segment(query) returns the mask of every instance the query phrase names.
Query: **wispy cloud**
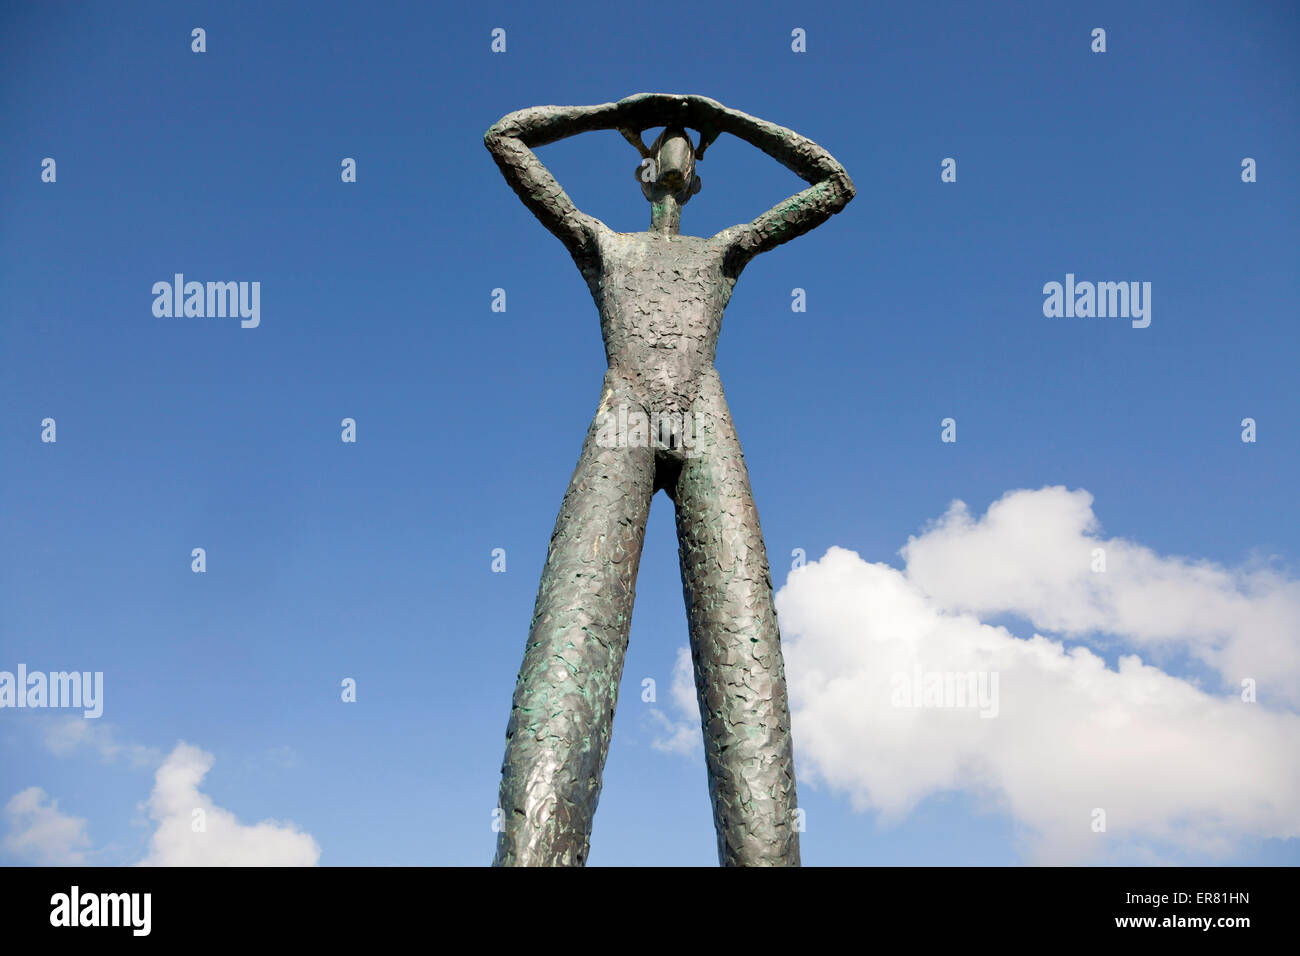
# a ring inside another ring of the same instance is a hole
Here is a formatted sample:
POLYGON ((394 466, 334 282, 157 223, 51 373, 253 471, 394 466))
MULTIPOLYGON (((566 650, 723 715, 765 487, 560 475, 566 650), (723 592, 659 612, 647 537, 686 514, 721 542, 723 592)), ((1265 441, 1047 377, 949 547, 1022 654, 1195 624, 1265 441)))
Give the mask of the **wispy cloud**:
POLYGON ((42 733, 42 743, 51 752, 62 757, 82 752, 91 752, 104 762, 123 760, 135 767, 155 767, 162 761, 162 752, 156 748, 119 741, 115 728, 100 721, 89 721, 80 717, 63 716, 47 721, 42 733))
POLYGON ((661 728, 663 733, 652 741, 651 746, 658 751, 693 756, 699 754, 702 759, 703 742, 690 648, 685 646, 678 649, 670 689, 670 700, 674 717, 659 708, 650 710, 650 716, 661 728))
POLYGON ((33 786, 19 792, 9 800, 4 809, 9 829, 2 845, 5 851, 21 859, 41 865, 84 865, 90 844, 86 819, 65 814, 58 810, 58 801, 50 798, 43 789, 33 786))

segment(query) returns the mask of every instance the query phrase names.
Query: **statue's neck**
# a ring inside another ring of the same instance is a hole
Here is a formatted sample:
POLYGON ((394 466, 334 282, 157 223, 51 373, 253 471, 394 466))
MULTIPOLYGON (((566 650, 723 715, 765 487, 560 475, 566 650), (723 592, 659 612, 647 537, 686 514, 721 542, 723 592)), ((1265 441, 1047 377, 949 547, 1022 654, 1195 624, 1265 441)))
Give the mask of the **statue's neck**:
POLYGON ((655 232, 671 235, 678 235, 680 231, 680 219, 681 207, 676 198, 669 194, 652 202, 652 219, 650 229, 655 232))

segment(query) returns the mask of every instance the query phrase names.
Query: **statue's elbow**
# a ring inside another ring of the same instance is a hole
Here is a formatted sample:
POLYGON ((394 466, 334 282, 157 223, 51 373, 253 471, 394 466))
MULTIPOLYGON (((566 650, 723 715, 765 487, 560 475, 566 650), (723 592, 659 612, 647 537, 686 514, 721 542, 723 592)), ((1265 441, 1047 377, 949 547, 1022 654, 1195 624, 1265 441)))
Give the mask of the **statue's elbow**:
POLYGON ((858 194, 858 190, 853 186, 853 179, 849 179, 849 175, 844 169, 840 169, 840 192, 844 197, 844 205, 848 206, 849 200, 854 198, 858 194))
POLYGON ((837 211, 845 207, 856 195, 855 186, 846 171, 841 168, 833 178, 837 195, 837 211))
POLYGON ((503 117, 487 129, 484 135, 484 145, 494 153, 499 153, 507 148, 507 141, 518 135, 518 127, 515 118, 516 114, 512 113, 503 117))

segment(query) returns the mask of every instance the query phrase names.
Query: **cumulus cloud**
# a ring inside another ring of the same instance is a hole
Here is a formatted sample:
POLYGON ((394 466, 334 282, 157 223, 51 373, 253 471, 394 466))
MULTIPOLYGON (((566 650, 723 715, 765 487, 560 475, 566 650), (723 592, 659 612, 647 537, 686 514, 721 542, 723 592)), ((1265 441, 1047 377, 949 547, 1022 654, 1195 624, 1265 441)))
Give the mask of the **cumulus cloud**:
POLYGON ((34 786, 21 791, 9 800, 4 809, 9 825, 9 831, 3 842, 4 850, 18 857, 40 865, 82 865, 86 862, 85 851, 90 845, 86 820, 62 813, 58 808, 57 800, 50 799, 43 789, 34 786))
POLYGON ((140 865, 177 866, 314 866, 319 862, 320 847, 312 837, 291 823, 267 820, 252 825, 240 823, 231 812, 216 805, 198 788, 215 761, 212 755, 184 742, 178 744, 156 772, 154 788, 148 804, 149 814, 158 823, 147 855, 140 865), (203 830, 195 831, 195 819, 203 819, 203 830))
POLYGON ((1231 569, 1209 562, 1162 555, 1126 539, 1102 537, 1089 492, 1050 487, 1010 492, 990 506, 983 518, 973 518, 964 503, 955 501, 943 517, 902 549, 907 575, 938 607, 983 616, 1009 612, 1028 618, 1035 627, 1070 637, 1101 631, 1121 636, 1130 646, 1150 653, 1185 652, 1218 673, 1225 687, 1254 679, 1264 700, 1300 702, 1300 582, 1266 567, 1231 569))
POLYGON ((1186 648, 1234 679, 1246 662, 1287 662, 1286 633, 1300 618, 1286 615, 1296 585, 1263 572, 1244 573, 1157 554, 1126 541, 1096 538, 1091 495, 1052 488, 1008 494, 977 521, 960 504, 904 549, 905 572, 837 547, 791 575, 777 595, 800 776, 847 794, 855 807, 898 821, 928 795, 964 790, 1018 821, 1025 857, 1035 862, 1066 863, 1148 856, 1173 850, 1214 854, 1230 851, 1242 838, 1300 837, 1300 767, 1294 753, 1300 722, 1296 714, 1243 701, 1241 693, 1217 695, 1150 665, 1135 654, 1121 657, 1115 670, 1091 650, 1035 633, 1022 638, 977 616, 1012 611, 1067 633, 1106 632, 1134 643, 1186 648), (951 693, 957 676, 996 676, 997 706, 981 708, 951 693), (1091 577, 1091 548, 1107 551, 1107 572, 1091 577), (1255 629, 1240 628, 1230 611, 1246 616, 1255 629), (1191 601, 1199 613, 1188 616, 1181 599, 1191 601))

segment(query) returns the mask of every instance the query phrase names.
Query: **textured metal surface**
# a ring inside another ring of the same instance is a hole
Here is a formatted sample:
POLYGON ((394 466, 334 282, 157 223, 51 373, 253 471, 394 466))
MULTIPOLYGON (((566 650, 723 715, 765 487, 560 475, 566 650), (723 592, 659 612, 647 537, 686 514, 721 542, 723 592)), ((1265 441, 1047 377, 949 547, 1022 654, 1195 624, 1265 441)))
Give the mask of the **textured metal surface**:
POLYGON ((485 141, 507 180, 532 212, 569 248, 596 300, 608 362, 601 397, 552 535, 509 721, 500 797, 504 818, 494 862, 499 865, 583 865, 587 857, 630 627, 636 579, 651 498, 661 488, 675 501, 681 568, 720 860, 725 865, 799 865, 795 780, 786 687, 769 568, 743 456, 713 361, 724 310, 740 271, 751 257, 822 223, 853 197, 852 182, 828 153, 797 134, 698 97, 644 94, 615 103, 589 107, 538 107, 510 114, 488 131, 485 141), (659 180, 644 187, 653 210, 650 231, 621 234, 576 209, 530 148, 565 136, 600 128, 616 128, 658 162, 659 180), (699 187, 693 161, 721 131, 744 137, 814 184, 754 221, 705 238, 678 235, 680 208, 699 187), (631 411, 689 416, 697 440, 687 447, 621 446, 601 439, 601 424, 631 411), (671 127, 649 151, 639 143, 641 131, 656 124, 671 127), (703 134, 694 154, 675 124, 689 125, 703 134))

